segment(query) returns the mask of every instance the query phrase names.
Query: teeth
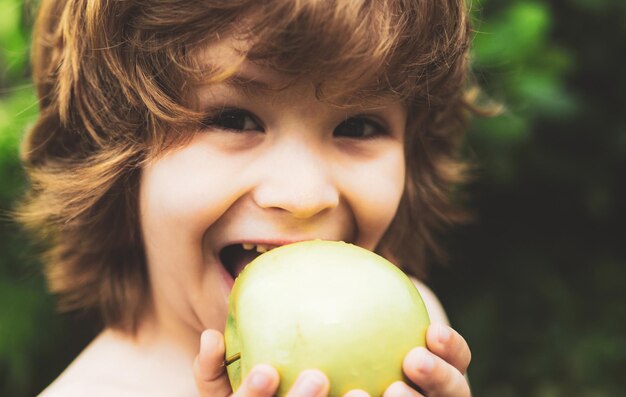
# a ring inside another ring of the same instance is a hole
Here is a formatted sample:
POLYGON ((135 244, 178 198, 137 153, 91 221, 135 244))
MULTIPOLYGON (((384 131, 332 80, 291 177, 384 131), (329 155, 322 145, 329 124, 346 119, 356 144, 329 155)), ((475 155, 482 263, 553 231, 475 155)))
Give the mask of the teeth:
POLYGON ((269 247, 264 245, 260 245, 260 244, 256 246, 256 251, 259 253, 264 253, 268 251, 269 249, 269 247))
POLYGON ((261 244, 243 243, 242 242, 242 246, 244 250, 248 251, 252 251, 254 250, 258 253, 264 253, 270 250, 272 248, 269 246, 261 244))

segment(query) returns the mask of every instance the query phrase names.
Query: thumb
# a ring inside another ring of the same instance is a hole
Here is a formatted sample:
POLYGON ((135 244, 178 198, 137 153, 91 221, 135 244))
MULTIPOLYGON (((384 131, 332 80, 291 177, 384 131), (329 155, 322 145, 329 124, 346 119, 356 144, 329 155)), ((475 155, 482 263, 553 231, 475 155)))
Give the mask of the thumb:
POLYGON ((224 397, 229 396, 232 392, 223 362, 225 353, 224 339, 220 332, 213 330, 205 330, 201 336, 200 351, 194 362, 193 367, 194 375, 197 387, 201 397, 209 396, 214 397, 224 397))

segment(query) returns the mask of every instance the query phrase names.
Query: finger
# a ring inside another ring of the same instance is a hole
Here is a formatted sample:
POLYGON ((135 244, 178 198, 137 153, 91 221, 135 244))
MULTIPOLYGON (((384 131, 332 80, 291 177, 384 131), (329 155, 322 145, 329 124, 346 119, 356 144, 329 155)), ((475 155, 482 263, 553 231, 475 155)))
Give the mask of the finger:
POLYGON ((327 396, 330 388, 330 384, 328 379, 325 374, 318 370, 304 370, 298 377, 296 381, 287 394, 287 397, 316 397, 327 396))
POLYGON ((470 397, 470 389, 467 380, 459 370, 439 357, 422 347, 418 347, 410 351, 405 358, 403 365, 403 369, 408 378, 417 386, 422 390, 423 394, 429 397, 470 397))
POLYGON ((362 390, 358 389, 354 389, 346 393, 343 397, 370 397, 370 395, 366 392, 362 390))
POLYGON ((194 361, 193 370, 197 388, 201 396, 208 396, 225 397, 230 395, 231 390, 223 363, 225 351, 224 342, 221 332, 213 330, 206 330, 201 334, 200 352, 194 361))
POLYGON ((453 366, 462 374, 466 373, 471 360, 471 351, 465 339, 457 332, 448 326, 443 324, 433 324, 427 329, 426 339, 426 343, 429 350, 453 366))
POLYGON ((270 397, 274 395, 279 385, 279 376, 276 370, 271 365, 262 364, 254 367, 242 383, 242 384, 233 395, 233 397, 270 397))
POLYGON ((390 385, 384 393, 382 397, 424 397, 423 395, 409 386, 405 382, 397 381, 390 385))

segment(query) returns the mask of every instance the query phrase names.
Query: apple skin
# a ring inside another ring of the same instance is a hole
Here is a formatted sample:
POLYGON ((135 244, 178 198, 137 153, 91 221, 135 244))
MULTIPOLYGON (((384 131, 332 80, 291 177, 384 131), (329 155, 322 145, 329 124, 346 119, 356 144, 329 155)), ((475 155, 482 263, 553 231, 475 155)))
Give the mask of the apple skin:
POLYGON ((225 331, 226 357, 240 353, 240 359, 228 366, 227 370, 233 391, 238 388, 242 380, 256 364, 265 363, 274 366, 282 377, 277 396, 285 396, 302 370, 315 368, 324 372, 330 379, 330 396, 341 396, 351 389, 363 389, 373 397, 381 396, 389 385, 404 378, 402 364, 404 357, 412 348, 425 345, 425 334, 430 321, 421 296, 412 282, 402 271, 382 257, 365 249, 342 242, 316 240, 296 243, 276 248, 258 257, 248 265, 236 279, 229 300, 229 312, 225 331))

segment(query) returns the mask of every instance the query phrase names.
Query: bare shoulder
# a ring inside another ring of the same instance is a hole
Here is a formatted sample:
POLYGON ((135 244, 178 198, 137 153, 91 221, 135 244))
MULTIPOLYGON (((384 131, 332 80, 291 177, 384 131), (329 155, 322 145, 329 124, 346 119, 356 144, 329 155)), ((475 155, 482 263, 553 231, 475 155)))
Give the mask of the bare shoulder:
POLYGON ((102 334, 89 344, 89 345, 66 369, 58 378, 39 395, 39 397, 51 397, 64 396, 71 397, 94 396, 101 396, 115 392, 116 395, 125 395, 117 389, 116 382, 112 381, 115 377, 108 366, 110 362, 114 360, 122 363, 126 360, 116 359, 115 351, 120 349, 113 340, 105 334, 102 334))
POLYGON ((38 397, 102 397, 116 396, 123 397, 181 395, 196 395, 191 369, 186 370, 187 365, 168 349, 138 346, 109 332, 104 332, 95 339, 53 383, 41 393, 38 397))
POLYGON ((417 288, 421 295, 426 307, 430 317, 432 323, 441 323, 449 325, 449 321, 445 311, 440 301, 434 292, 425 284, 421 281, 411 276, 411 279, 417 288))

